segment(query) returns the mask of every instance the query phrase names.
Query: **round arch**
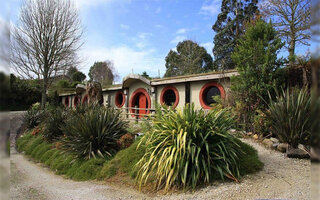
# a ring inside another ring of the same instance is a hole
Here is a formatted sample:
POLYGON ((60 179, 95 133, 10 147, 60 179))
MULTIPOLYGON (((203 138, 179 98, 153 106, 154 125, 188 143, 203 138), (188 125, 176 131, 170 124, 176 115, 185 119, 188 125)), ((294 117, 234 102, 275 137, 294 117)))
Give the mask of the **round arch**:
POLYGON ((149 110, 139 110, 139 114, 149 114, 150 112, 151 104, 151 100, 149 95, 147 91, 143 88, 138 88, 140 89, 136 89, 132 94, 130 99, 129 104, 131 115, 133 117, 135 117, 135 112, 134 108, 136 105, 137 100, 139 100, 141 95, 145 96, 146 98, 146 104, 148 105, 139 105, 138 109, 139 108, 144 108, 144 107, 149 110))
POLYGON ((207 90, 213 87, 215 87, 219 90, 220 94, 220 96, 223 100, 225 97, 225 91, 222 85, 216 82, 210 82, 206 84, 201 88, 199 95, 200 105, 201 103, 202 108, 207 109, 213 108, 211 106, 207 104, 204 98, 205 94, 206 95, 207 90))
POLYGON ((171 91, 172 91, 175 96, 175 100, 172 106, 174 108, 176 108, 177 104, 178 106, 179 100, 179 93, 177 89, 175 89, 177 88, 172 86, 168 86, 164 88, 163 88, 161 92, 160 99, 161 106, 162 104, 166 104, 167 106, 166 99, 166 94, 171 91))

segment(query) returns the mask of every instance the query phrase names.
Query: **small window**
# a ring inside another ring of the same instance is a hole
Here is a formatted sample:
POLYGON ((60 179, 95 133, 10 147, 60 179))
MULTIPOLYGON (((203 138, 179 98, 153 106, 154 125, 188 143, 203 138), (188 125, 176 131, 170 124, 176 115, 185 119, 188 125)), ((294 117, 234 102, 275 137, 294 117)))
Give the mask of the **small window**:
POLYGON ((203 98, 206 105, 210 106, 211 104, 216 103, 213 98, 216 96, 221 96, 220 94, 220 90, 216 87, 214 86, 212 86, 210 87, 205 90, 203 98))
POLYGON ((178 105, 179 101, 179 95, 178 91, 175 87, 169 86, 167 86, 162 90, 160 98, 160 103, 168 106, 172 106, 174 108, 178 105))
POLYGON ((123 92, 122 91, 118 91, 116 94, 115 98, 115 102, 116 106, 120 108, 121 107, 124 105, 125 101, 125 97, 123 92))
POLYGON ((164 97, 164 103, 169 106, 173 106, 176 100, 176 97, 174 91, 170 89, 169 89, 165 91, 164 95, 163 99, 164 97))

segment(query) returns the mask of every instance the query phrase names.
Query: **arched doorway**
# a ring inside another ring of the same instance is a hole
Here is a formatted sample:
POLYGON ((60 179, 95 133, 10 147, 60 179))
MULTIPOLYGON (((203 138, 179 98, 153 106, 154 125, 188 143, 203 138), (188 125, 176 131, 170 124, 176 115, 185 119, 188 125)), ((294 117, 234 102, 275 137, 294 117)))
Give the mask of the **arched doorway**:
POLYGON ((135 115, 136 111, 134 108, 136 107, 140 109, 136 112, 139 114, 139 118, 141 118, 143 115, 148 114, 150 113, 151 103, 150 97, 146 90, 142 88, 139 88, 132 93, 129 104, 131 115, 132 113, 132 117, 136 117, 135 115))

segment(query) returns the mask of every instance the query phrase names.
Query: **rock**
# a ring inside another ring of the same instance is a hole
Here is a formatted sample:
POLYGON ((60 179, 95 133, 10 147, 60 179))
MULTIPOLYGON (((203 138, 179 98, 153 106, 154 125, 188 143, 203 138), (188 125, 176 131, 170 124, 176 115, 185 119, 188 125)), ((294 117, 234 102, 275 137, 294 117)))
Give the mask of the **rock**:
POLYGON ((280 143, 277 147, 277 150, 283 153, 285 153, 287 150, 288 144, 284 143, 280 143))
POLYGON ((307 151, 297 148, 292 148, 288 149, 287 153, 287 157, 292 158, 301 158, 299 159, 305 158, 309 158, 310 156, 307 151))
POLYGON ((278 141, 277 143, 273 143, 272 145, 272 149, 277 149, 277 148, 280 143, 278 141))
POLYGON ((266 147, 271 148, 272 148, 273 142, 269 139, 264 139, 262 142, 266 147))
POLYGON ((259 138, 257 134, 255 134, 251 137, 253 137, 253 139, 258 140, 258 138, 259 138))
POLYGON ((250 136, 253 134, 252 132, 248 132, 247 135, 250 136))
POLYGON ((270 140, 274 143, 279 143, 279 140, 277 138, 271 137, 270 140))

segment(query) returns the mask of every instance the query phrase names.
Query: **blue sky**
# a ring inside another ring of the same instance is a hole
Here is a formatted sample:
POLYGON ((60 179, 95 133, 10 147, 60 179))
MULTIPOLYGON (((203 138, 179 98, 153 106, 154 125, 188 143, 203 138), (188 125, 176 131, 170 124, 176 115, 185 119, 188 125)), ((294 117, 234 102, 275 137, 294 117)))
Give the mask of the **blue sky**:
MULTIPOLYGON (((161 77, 165 72, 165 58, 170 49, 174 49, 179 41, 186 39, 190 39, 195 41, 206 48, 211 55, 212 53, 214 32, 210 29, 220 11, 221 1, 217 0, 74 0, 80 14, 84 28, 83 46, 80 53, 83 62, 80 67, 80 70, 87 74, 90 67, 96 61, 112 60, 116 69, 120 76, 120 80, 126 75, 132 72, 137 73, 141 73, 145 71, 152 76, 157 76, 160 69, 161 77)), ((0 8, 0 20, 6 20, 10 19, 12 23, 16 23, 17 18, 22 0, 13 0, 9 1, 1 0, 1 5, 7 5, 0 8)), ((297 52, 304 53, 308 47, 298 47, 297 52)))

